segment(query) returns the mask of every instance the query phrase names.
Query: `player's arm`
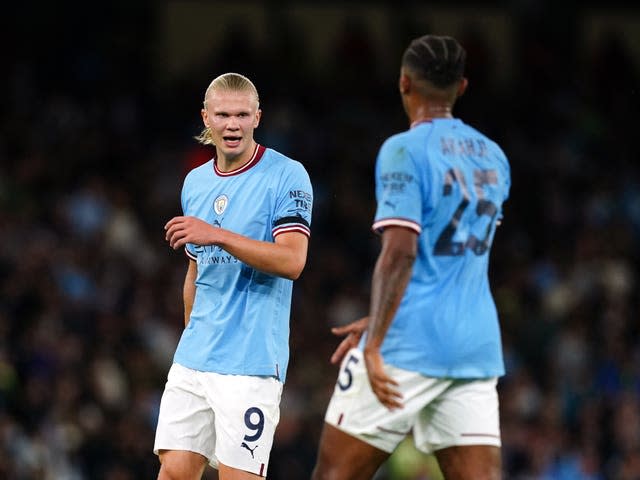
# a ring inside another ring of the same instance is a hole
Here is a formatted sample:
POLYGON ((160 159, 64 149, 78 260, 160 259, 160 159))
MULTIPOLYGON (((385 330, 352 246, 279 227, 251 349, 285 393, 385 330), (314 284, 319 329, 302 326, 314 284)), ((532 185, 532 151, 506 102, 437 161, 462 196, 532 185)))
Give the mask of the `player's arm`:
POLYGON ((194 301, 196 288, 195 284, 197 273, 197 265, 195 261, 189 258, 189 263, 184 283, 183 290, 184 314, 184 321, 185 327, 188 325, 194 301))
POLYGON ((397 226, 386 227, 382 234, 382 249, 376 263, 373 275, 368 329, 364 353, 369 378, 373 391, 381 402, 390 409, 401 408, 399 392, 394 388, 397 384, 384 370, 380 348, 389 327, 397 310, 411 276, 413 266, 417 252, 417 232, 406 228, 397 226))
POLYGON ((274 275, 294 280, 298 278, 302 271, 306 262, 308 245, 308 237, 302 233, 296 232, 282 233, 276 236, 275 242, 268 242, 255 240, 219 227, 215 227, 200 219, 190 216, 173 217, 165 226, 166 238, 172 248, 177 249, 188 243, 200 245, 214 245, 220 247, 244 263, 260 271, 274 275))
POLYGON ((306 262, 308 246, 308 237, 301 232, 293 232, 281 233, 275 237, 275 242, 258 241, 235 233, 228 230, 218 229, 223 231, 218 234, 219 239, 216 244, 243 262, 260 271, 294 280, 298 278, 302 272, 306 262))

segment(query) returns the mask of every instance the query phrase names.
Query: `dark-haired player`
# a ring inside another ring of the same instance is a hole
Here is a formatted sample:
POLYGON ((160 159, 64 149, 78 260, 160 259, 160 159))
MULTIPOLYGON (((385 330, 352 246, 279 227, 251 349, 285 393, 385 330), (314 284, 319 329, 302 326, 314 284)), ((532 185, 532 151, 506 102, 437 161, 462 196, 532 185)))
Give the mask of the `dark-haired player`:
POLYGON ((435 454, 446 480, 472 480, 499 479, 501 470, 497 378, 504 373, 498 317, 488 282, 488 263, 491 244, 510 185, 510 169, 504 153, 494 142, 452 115, 452 106, 468 85, 464 77, 465 51, 454 38, 428 35, 413 40, 402 57, 399 88, 411 129, 388 138, 379 151, 375 172, 377 208, 372 228, 382 236, 382 248, 373 273, 369 316, 335 331, 346 336, 331 359, 342 362, 335 390, 327 410, 313 479, 318 480, 369 480, 396 447, 411 432, 418 450, 435 454))

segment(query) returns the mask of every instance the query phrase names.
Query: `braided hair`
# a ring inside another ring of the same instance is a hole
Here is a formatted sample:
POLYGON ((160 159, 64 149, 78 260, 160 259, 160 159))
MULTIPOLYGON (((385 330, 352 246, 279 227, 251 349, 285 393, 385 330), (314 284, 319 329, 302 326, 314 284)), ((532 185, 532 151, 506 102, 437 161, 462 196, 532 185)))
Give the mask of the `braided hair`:
POLYGON ((466 51, 454 38, 447 36, 426 35, 413 40, 405 51, 402 58, 402 66, 408 69, 419 78, 427 81, 439 89, 445 89, 463 78, 466 58, 466 51))

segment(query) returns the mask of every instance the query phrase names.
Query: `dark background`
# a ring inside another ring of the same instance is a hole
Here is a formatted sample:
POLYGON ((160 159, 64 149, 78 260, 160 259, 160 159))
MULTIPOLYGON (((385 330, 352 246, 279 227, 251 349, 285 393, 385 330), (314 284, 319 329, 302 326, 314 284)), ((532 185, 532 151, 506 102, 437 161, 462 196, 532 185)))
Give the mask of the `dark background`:
MULTIPOLYGON (((156 478, 158 463, 151 451, 160 396, 182 324, 181 289, 187 261, 163 242, 163 223, 180 212, 179 192, 184 174, 212 154, 191 140, 200 130, 199 110, 204 92, 212 78, 229 70, 247 74, 259 88, 263 117, 256 140, 303 162, 310 174, 316 194, 308 266, 294 287, 290 367, 269 472, 270 479, 307 479, 313 465, 323 416, 338 370, 327 362, 337 342, 328 329, 366 314, 371 271, 379 243, 369 229, 374 210, 373 167, 377 149, 388 135, 407 128, 396 87, 400 55, 411 38, 426 33, 452 34, 467 47, 470 88, 456 108, 456 114, 500 143, 511 161, 513 188, 492 252, 491 282, 500 313, 508 374, 500 382, 505 479, 584 479, 631 480, 640 478, 640 345, 638 292, 640 219, 637 125, 639 106, 640 11, 613 3, 516 0, 508 2, 275 2, 12 2, 3 6, 0 23, 0 479, 113 480, 156 478)), ((379 474, 380 479, 438 479, 433 463, 405 444, 379 474)))

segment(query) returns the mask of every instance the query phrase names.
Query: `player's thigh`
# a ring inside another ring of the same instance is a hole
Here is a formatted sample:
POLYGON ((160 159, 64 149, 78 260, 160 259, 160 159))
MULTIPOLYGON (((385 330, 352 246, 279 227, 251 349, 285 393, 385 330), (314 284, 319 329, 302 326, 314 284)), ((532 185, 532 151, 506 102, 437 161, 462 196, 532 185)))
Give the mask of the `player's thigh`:
POLYGON ((218 466, 219 480, 258 480, 262 478, 261 476, 242 470, 230 467, 220 463, 218 466))
POLYGON ((193 452, 181 450, 160 450, 158 453, 161 464, 158 480, 200 480, 207 464, 207 458, 200 454, 193 452))
POLYGON ((356 348, 349 351, 342 362, 335 388, 327 409, 314 479, 369 479, 412 429, 423 407, 445 390, 451 382, 427 378, 416 372, 409 371, 386 365, 385 369, 397 382, 405 403, 403 408, 391 411, 381 404, 371 389, 361 351, 356 348))
POLYGON ((449 447, 458 447, 476 445, 483 445, 497 447, 501 447, 501 439, 499 421, 499 403, 496 388, 497 378, 473 380, 453 380, 448 388, 422 410, 413 429, 415 445, 419 450, 429 453, 449 447))
POLYGON ((221 472, 226 467, 229 476, 235 473, 231 469, 248 472, 258 476, 266 476, 275 430, 279 420, 279 407, 283 384, 271 377, 207 374, 211 381, 203 380, 207 397, 215 412, 215 425, 216 439, 214 464, 221 472))
POLYGON ((195 377, 197 372, 175 363, 170 370, 161 401, 154 445, 154 452, 158 454, 162 451, 183 451, 196 453, 209 459, 213 458, 215 441, 214 422, 214 413, 208 401, 200 384, 195 377))
POLYGON ((421 412, 420 417, 414 428, 414 440, 418 449, 428 453, 434 452, 446 480, 476 479, 481 480, 496 480, 500 478, 501 466, 500 449, 499 404, 496 388, 497 378, 475 380, 454 380, 449 387, 421 412))
POLYGON ((500 448, 496 446, 486 445, 467 445, 465 446, 457 446, 445 448, 437 451, 435 453, 440 468, 446 480, 465 480, 469 479, 480 480, 501 480, 501 457, 500 448))
POLYGON ((397 446, 412 430, 425 406, 429 404, 448 388, 452 381, 426 377, 416 372, 385 365, 386 372, 398 383, 398 388, 403 397, 403 408, 391 411, 381 404, 371 389, 361 351, 356 348, 348 352, 341 366, 335 388, 325 415, 325 422, 373 447, 388 453, 393 452, 397 446))
POLYGON ((379 449, 325 422, 322 432, 316 465, 312 476, 312 480, 367 480, 371 479, 381 464, 389 457, 389 453, 379 449))

